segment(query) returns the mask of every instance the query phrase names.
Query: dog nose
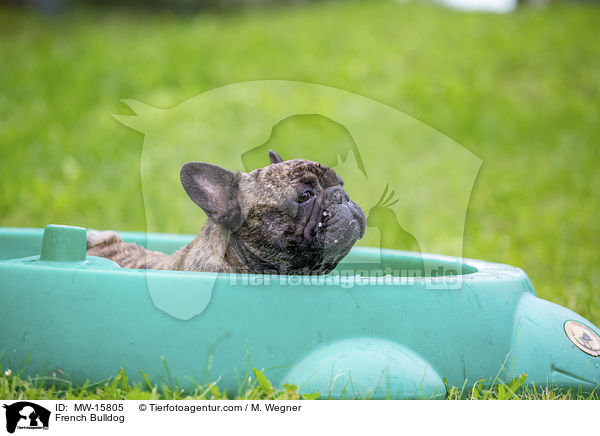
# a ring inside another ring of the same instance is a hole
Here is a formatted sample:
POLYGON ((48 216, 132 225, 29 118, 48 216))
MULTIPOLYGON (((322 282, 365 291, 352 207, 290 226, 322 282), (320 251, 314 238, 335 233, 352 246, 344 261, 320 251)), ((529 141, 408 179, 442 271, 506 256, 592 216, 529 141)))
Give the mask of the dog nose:
POLYGON ((345 191, 341 187, 337 186, 335 187, 331 187, 325 190, 324 195, 325 201, 330 204, 334 203, 335 204, 341 204, 344 200, 348 201, 349 198, 345 191))

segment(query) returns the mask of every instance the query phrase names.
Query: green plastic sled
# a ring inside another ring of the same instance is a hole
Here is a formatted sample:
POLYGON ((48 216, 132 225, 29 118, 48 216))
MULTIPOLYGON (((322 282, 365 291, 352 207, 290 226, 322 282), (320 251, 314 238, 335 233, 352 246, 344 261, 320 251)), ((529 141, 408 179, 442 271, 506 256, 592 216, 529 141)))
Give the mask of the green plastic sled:
MULTIPOLYGON (((458 264, 455 275, 421 277, 368 276, 372 266, 383 263, 401 271, 422 261, 417 253, 355 247, 333 273, 326 277, 262 276, 192 272, 127 270, 105 259, 85 255, 85 229, 63 226, 47 226, 45 230, 0 228, 0 297, 3 305, 0 326, 0 361, 3 368, 24 369, 24 376, 43 377, 58 371, 79 382, 104 380, 124 368, 131 380, 142 380, 142 370, 154 385, 165 383, 186 389, 218 379, 220 387, 234 393, 253 368, 261 369, 273 384, 295 383, 303 393, 320 392, 322 398, 445 398, 445 378, 450 386, 469 387, 480 380, 506 382, 525 373, 530 384, 591 392, 600 384, 600 333, 597 327, 570 310, 538 298, 527 275, 519 268, 476 260, 456 259, 438 255, 422 255, 430 270, 448 271, 458 264)), ((191 240, 193 236, 120 232, 124 239, 144 245, 148 241, 170 253, 191 240)))

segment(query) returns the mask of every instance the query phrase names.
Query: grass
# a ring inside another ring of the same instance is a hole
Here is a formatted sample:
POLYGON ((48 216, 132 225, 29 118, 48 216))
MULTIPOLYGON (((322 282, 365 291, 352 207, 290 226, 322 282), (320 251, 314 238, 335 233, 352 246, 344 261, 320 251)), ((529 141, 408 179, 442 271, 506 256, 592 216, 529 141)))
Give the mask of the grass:
MULTIPOLYGON (((462 13, 420 3, 338 2, 228 14, 202 13, 179 16, 164 12, 113 10, 77 10, 61 16, 38 16, 22 10, 0 9, 0 225, 41 227, 50 222, 126 230, 142 230, 147 228, 138 170, 143 136, 116 122, 110 114, 128 112, 119 99, 134 98, 167 109, 205 90, 235 82, 262 79, 288 79, 318 83, 340 88, 384 102, 430 125, 478 155, 484 161, 472 194, 465 226, 464 256, 518 265, 528 273, 540 297, 565 306, 600 325, 600 233, 597 224, 600 213, 600 149, 598 145, 600 109, 600 45, 594 43, 599 36, 600 5, 594 4, 566 4, 543 8, 523 8, 510 15, 462 13)), ((169 392, 100 386, 87 390, 47 391, 15 376, 2 376, 1 397, 57 395, 114 395, 120 388, 126 395, 173 395, 169 392)), ((161 230, 172 232, 191 231, 174 223, 161 230)))
POLYGON ((160 386, 151 384, 145 373, 141 372, 145 383, 131 383, 125 371, 121 370, 113 377, 101 382, 79 384, 75 383, 67 376, 60 372, 51 376, 35 380, 31 378, 25 379, 9 371, 0 374, 0 398, 16 400, 23 399, 46 399, 53 400, 60 399, 69 400, 78 399, 119 400, 128 399, 132 400, 183 399, 208 400, 223 400, 230 399, 253 400, 267 399, 278 400, 297 400, 301 399, 310 400, 319 398, 320 393, 300 393, 296 385, 284 384, 283 388, 275 389, 262 373, 258 369, 253 369, 253 375, 247 374, 244 381, 240 382, 237 392, 225 392, 219 389, 218 380, 206 385, 196 385, 193 391, 185 391, 176 385, 170 385, 165 383, 160 386))
MULTIPOLYGON (((146 384, 132 384, 123 369, 116 376, 100 383, 76 385, 62 374, 53 375, 52 380, 26 380, 18 375, 7 372, 0 374, 0 399, 21 400, 25 399, 36 400, 170 400, 184 399, 205 400, 225 400, 230 399, 253 400, 310 400, 322 398, 319 392, 301 394, 295 385, 286 384, 281 388, 274 388, 260 371, 253 369, 254 377, 250 375, 239 386, 237 392, 225 392, 219 389, 218 380, 208 385, 196 386, 193 391, 187 391, 165 384, 161 386, 153 385, 145 378, 146 384)), ((582 393, 571 390, 563 391, 545 386, 525 385, 526 375, 507 383, 493 384, 489 381, 481 380, 470 389, 447 386, 446 400, 530 400, 534 399, 553 400, 600 400, 600 393, 582 393)))

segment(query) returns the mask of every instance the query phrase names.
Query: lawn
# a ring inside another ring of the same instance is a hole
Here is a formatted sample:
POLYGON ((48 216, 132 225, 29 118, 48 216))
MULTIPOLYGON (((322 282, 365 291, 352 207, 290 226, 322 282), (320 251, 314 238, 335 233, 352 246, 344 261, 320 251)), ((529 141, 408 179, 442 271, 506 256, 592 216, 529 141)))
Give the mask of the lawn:
MULTIPOLYGON (((166 11, 78 10, 56 16, 39 16, 20 10, 0 8, 0 226, 42 227, 49 222, 119 230, 145 230, 146 224, 139 167, 143 136, 117 122, 111 115, 132 113, 119 100, 130 97, 160 108, 170 108, 204 91, 230 83, 262 79, 283 79, 311 82, 343 89, 383 102, 431 126, 479 156, 483 162, 471 196, 465 225, 464 256, 517 265, 528 273, 540 297, 565 306, 600 325, 600 195, 600 44, 600 5, 589 3, 524 8, 507 15, 456 12, 425 3, 339 2, 222 14, 211 12, 178 16, 166 11)), ((178 232, 190 230, 169 219, 163 231, 178 232)))

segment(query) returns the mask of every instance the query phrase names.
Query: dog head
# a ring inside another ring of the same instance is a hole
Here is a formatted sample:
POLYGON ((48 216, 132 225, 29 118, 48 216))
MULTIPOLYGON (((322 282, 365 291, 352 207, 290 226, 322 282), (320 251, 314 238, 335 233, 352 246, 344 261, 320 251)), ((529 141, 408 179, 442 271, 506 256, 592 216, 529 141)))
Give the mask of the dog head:
POLYGON ((248 173, 232 172, 216 165, 199 162, 189 162, 182 167, 180 176, 183 187, 192 200, 203 209, 209 220, 230 232, 229 251, 244 272, 291 274, 320 274, 330 272, 364 234, 366 222, 362 210, 350 199, 343 186, 343 181, 333 170, 318 163, 302 159, 283 161, 275 152, 269 151, 271 165, 248 173))

